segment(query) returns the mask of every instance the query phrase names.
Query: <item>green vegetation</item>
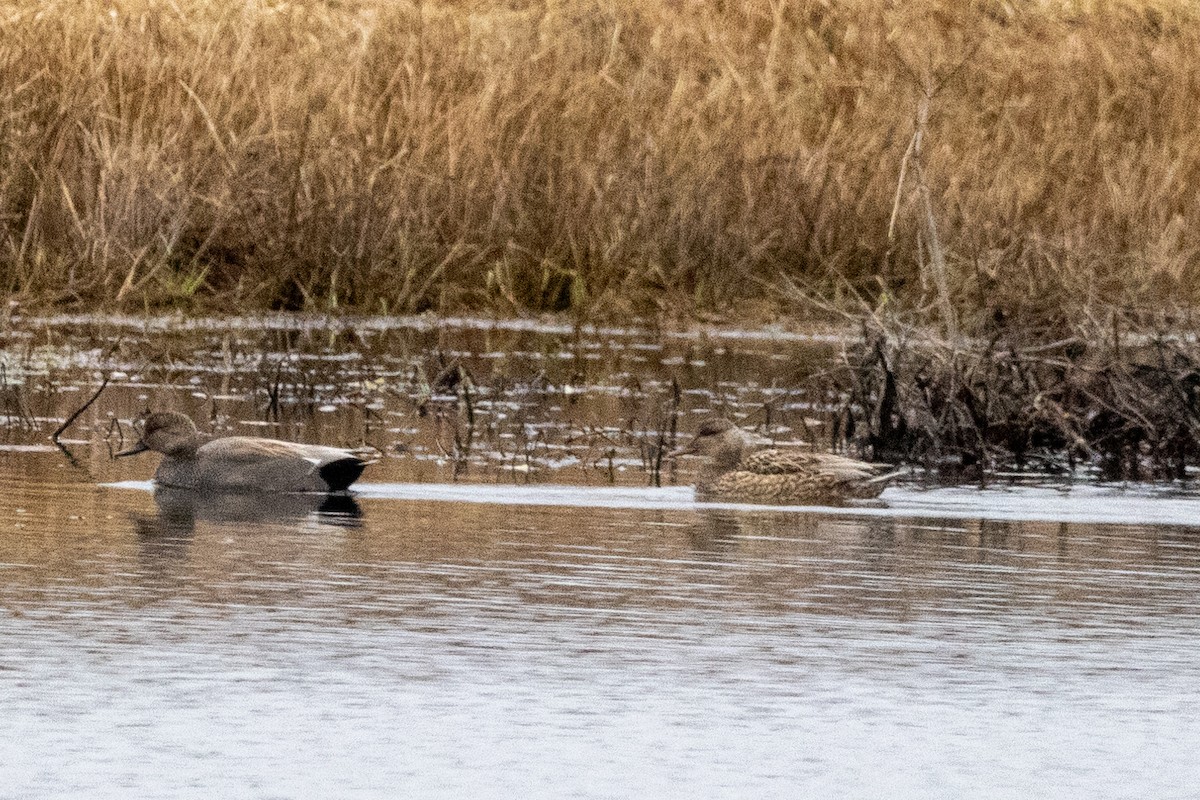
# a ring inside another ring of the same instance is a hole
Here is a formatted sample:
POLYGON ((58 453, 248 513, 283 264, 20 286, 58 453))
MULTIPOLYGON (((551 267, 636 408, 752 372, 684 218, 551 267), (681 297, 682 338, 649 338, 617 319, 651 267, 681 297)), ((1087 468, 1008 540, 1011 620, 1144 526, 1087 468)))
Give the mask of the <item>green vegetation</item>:
POLYGON ((423 310, 570 311, 582 316, 804 313, 799 297, 932 309, 951 328, 994 313, 1052 323, 1103 307, 1138 309, 1193 304, 1198 298, 1200 127, 1195 124, 1200 7, 1131 0, 836 2, 816 0, 578 0, 453 2, 206 0, 0 2, 0 286, 27 305, 144 308, 423 310))

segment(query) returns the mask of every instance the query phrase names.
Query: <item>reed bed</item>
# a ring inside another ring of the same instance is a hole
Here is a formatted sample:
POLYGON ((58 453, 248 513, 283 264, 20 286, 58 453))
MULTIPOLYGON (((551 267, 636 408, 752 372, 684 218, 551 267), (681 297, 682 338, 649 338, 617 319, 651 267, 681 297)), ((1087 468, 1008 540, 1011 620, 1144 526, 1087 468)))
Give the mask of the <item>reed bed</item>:
POLYGON ((863 340, 846 348, 839 363, 816 383, 844 399, 831 427, 835 446, 856 446, 876 459, 917 464, 960 477, 965 471, 982 477, 1011 468, 1063 474, 1081 468, 1094 469, 1099 477, 1112 480, 1189 479, 1200 466, 1200 341, 1195 324, 1176 319, 1156 327, 1112 317, 1080 325, 1072 336, 1054 339, 1051 330, 1033 330, 995 320, 975 338, 951 342, 932 334, 924 319, 915 322, 875 317, 865 324, 863 340))
POLYGON ((1200 7, 1154 0, 827 2, 816 0, 631 0, 400 2, 393 0, 33 0, 0 3, 0 286, 24 305, 256 309, 572 311, 582 316, 692 315, 716 310, 762 317, 799 312, 796 297, 850 295, 869 304, 936 305, 943 319, 991 313, 1056 315, 1064 309, 1194 303, 1198 296, 1200 129, 1194 122, 1199 89, 1200 7))

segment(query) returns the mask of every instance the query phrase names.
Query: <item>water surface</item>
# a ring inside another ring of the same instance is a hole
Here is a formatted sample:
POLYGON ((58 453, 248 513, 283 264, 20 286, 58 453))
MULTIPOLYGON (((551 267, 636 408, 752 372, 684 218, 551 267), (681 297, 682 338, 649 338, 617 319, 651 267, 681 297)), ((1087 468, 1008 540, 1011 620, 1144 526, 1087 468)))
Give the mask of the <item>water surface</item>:
MULTIPOLYGON (((709 406, 732 410, 764 425, 762 402, 778 401, 770 426, 785 438, 820 422, 822 398, 789 394, 794 371, 818 369, 828 343, 681 339, 560 342, 556 332, 415 331, 334 342, 270 413, 265 369, 242 336, 219 331, 229 345, 144 331, 135 348, 173 354, 150 365, 87 343, 88 330, 70 328, 40 351, 14 334, 8 352, 26 371, 6 401, 16 413, 0 451, 0 750, 1 797, 714 797, 1193 797, 1200 782, 1200 618, 1200 500, 1188 489, 1062 483, 923 490, 907 484, 887 490, 882 505, 843 509, 720 507, 691 502, 688 464, 654 482, 640 447, 674 411, 683 430, 709 406), (201 498, 149 489, 153 460, 109 460, 111 422, 166 401, 215 426, 344 445, 366 434, 384 453, 354 500, 201 498), (464 470, 450 428, 466 429, 461 391, 425 398, 410 370, 439 361, 438 350, 461 352, 487 402, 464 470), (95 372, 125 372, 72 432, 71 457, 45 446, 46 427, 91 386, 95 372), (575 384, 557 359, 529 354, 600 352, 575 384), (504 347, 505 374, 478 366, 504 347)), ((277 351, 301 365, 330 333, 300 334, 277 351)))

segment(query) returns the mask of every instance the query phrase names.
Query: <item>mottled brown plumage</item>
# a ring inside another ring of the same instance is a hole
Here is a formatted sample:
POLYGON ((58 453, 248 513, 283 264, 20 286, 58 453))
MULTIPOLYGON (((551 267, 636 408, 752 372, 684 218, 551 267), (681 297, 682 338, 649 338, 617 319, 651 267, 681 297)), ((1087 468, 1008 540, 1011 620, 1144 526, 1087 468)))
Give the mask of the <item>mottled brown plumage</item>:
POLYGON ((877 497, 895 473, 880 475, 881 466, 834 454, 764 448, 766 442, 721 418, 712 418, 703 422, 690 443, 672 455, 694 454, 707 457, 707 463, 700 469, 695 493, 699 499, 739 502, 764 502, 806 504, 831 504, 846 500, 877 497))

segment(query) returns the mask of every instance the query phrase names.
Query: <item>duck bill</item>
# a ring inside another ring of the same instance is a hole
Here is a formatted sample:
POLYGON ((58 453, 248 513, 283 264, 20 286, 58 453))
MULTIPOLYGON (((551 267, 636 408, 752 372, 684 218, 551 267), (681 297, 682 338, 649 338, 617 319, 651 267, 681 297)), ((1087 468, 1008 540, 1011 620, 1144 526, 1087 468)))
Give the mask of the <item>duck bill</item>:
POLYGON ((696 454, 696 449, 693 442, 681 447, 672 450, 667 453, 666 458, 673 459, 686 455, 692 455, 696 454))
POLYGON ((135 455, 149 450, 149 447, 144 442, 140 441, 137 444, 126 450, 116 453, 115 458, 123 457, 135 455))

